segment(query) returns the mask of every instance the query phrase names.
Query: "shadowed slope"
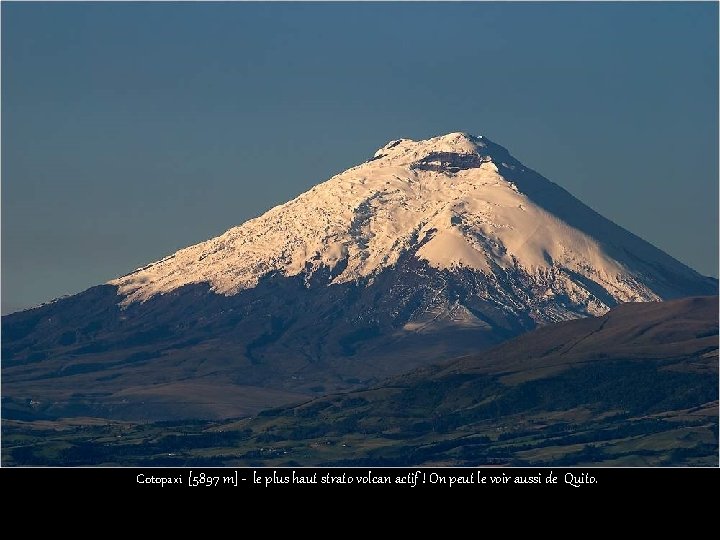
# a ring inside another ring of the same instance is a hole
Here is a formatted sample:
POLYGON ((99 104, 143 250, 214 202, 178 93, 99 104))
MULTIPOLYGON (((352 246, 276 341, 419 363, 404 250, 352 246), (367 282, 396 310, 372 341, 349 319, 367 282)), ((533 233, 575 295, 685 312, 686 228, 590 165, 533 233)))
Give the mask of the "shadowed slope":
POLYGON ((219 423, 182 423, 135 426, 121 424, 56 433, 40 423, 4 422, 3 464, 76 464, 109 463, 155 465, 467 465, 703 465, 718 466, 718 297, 698 297, 660 303, 625 304, 600 317, 560 323, 533 331, 486 352, 414 371, 372 388, 320 398, 296 406, 266 410, 255 418, 219 423), (23 444, 30 435, 40 437, 30 448, 23 444), (61 440, 65 449, 59 454, 54 450, 61 440))

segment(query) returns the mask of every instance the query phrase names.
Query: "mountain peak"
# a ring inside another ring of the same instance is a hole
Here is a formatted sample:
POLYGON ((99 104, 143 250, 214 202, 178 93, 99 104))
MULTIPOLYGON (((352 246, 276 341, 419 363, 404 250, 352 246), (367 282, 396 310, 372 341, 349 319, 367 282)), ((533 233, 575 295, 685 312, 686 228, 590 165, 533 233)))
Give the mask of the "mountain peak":
MULTIPOLYGON (((425 140, 397 139, 389 142, 370 160, 321 183, 296 198, 207 241, 185 249, 111 282, 123 297, 122 305, 142 302, 190 284, 208 284, 216 294, 232 295, 253 288, 271 275, 302 280, 307 288, 345 284, 369 285, 387 271, 434 271, 473 275, 479 287, 498 289, 504 308, 532 312, 531 318, 545 322, 583 314, 600 314, 619 302, 655 300, 679 295, 676 291, 703 290, 702 278, 687 267, 599 215, 553 183, 519 163, 502 147, 483 137, 455 132, 425 140)), ((495 303, 494 293, 484 291, 481 296, 495 303)))
POLYGON ((396 158, 404 156, 414 158, 441 153, 448 153, 464 155, 473 154, 480 155, 486 145, 482 136, 475 136, 462 132, 453 132, 447 134, 423 140, 403 139, 392 140, 376 152, 373 159, 388 157, 396 158))
POLYGON ((468 147, 469 146, 475 148, 485 146, 482 142, 483 136, 481 135, 477 136, 462 132, 452 132, 447 134, 435 137, 429 140, 436 140, 449 145, 464 147, 468 147))
POLYGON ((97 416, 96 412, 125 410, 146 419, 149 412, 172 408, 172 418, 185 417, 186 403, 203 410, 219 395, 218 409, 238 416, 317 392, 334 392, 446 358, 468 355, 540 325, 604 313, 619 303, 717 293, 717 282, 703 277, 590 209, 564 190, 517 161, 504 148, 488 140, 459 132, 420 141, 401 139, 386 144, 375 159, 357 165, 217 237, 186 248, 124 276, 80 294, 3 320, 3 400, 6 393, 6 368, 12 379, 12 399, 26 419, 47 414, 97 416))

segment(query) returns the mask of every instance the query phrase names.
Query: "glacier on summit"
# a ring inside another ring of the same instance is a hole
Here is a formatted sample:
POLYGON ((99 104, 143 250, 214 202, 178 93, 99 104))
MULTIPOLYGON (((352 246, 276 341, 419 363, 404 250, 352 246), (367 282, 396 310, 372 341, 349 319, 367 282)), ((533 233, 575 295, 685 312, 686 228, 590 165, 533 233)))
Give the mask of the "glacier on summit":
POLYGON ((312 396, 368 386, 386 377, 486 349, 544 324, 601 314, 618 303, 717 294, 717 281, 703 276, 605 218, 511 156, 507 150, 484 137, 455 133, 420 141, 392 140, 367 160, 215 238, 190 246, 122 277, 45 305, 3 317, 3 407, 18 419, 87 416, 138 420, 245 416, 312 396))
POLYGON ((695 272, 591 210, 566 192, 515 160, 505 149, 481 136, 453 133, 420 141, 405 139, 392 141, 378 150, 370 160, 337 175, 293 199, 210 240, 189 247, 109 283, 118 287, 122 305, 140 302, 189 284, 208 283, 214 292, 228 296, 255 287, 265 275, 302 276, 308 287, 346 283, 371 284, 377 274, 413 259, 448 272, 470 271, 496 291, 503 291, 504 299, 490 298, 489 292, 477 294, 515 309, 527 309, 536 322, 549 322, 585 314, 596 315, 621 302, 657 300, 682 295, 683 282, 701 278, 695 272), (561 305, 544 310, 556 297, 561 305))

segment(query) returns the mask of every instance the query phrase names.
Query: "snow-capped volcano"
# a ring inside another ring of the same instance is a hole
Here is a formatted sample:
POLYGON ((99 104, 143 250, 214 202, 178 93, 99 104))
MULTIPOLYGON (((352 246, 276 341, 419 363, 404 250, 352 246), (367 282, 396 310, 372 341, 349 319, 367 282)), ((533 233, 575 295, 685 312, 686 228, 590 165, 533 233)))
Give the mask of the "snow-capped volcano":
POLYGON ((701 275, 596 213, 561 188, 519 163, 504 148, 483 137, 454 133, 422 141, 396 140, 385 145, 368 161, 350 169, 218 237, 187 248, 111 282, 37 308, 3 317, 3 405, 20 419, 78 415, 134 419, 242 416, 279 404, 372 383, 388 375, 478 351, 543 324, 603 313, 618 303, 717 294, 717 281, 701 275))
POLYGON ((377 151, 373 158, 336 176, 293 199, 217 237, 182 250, 110 283, 119 287, 123 305, 164 294, 187 284, 209 283, 213 291, 227 296, 256 286, 263 277, 274 272, 287 277, 301 275, 308 287, 354 282, 372 283, 373 276, 398 264, 403 258, 426 262, 432 268, 453 272, 465 268, 492 285, 523 277, 526 283, 499 304, 515 308, 526 307, 537 321, 555 320, 579 313, 600 314, 619 302, 658 300, 674 293, 647 270, 660 264, 680 279, 698 279, 694 272, 604 219, 597 227, 598 216, 555 185, 522 166, 502 148, 487 139, 458 132, 421 141, 406 139, 392 141, 377 151), (561 295, 568 309, 537 310, 538 306, 561 295), (562 204, 562 215, 554 214, 545 202, 555 196, 555 205, 562 204))

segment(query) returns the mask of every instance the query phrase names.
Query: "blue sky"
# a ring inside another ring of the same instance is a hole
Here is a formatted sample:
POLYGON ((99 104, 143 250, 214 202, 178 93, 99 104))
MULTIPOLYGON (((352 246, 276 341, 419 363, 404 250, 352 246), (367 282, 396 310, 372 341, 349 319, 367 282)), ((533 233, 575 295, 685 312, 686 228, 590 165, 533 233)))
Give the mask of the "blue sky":
POLYGON ((704 274, 718 276, 718 3, 393 3, 293 4, 281 3, 2 3, 2 306, 3 314, 101 283, 181 248, 215 235, 293 197, 317 183, 366 159, 389 140, 402 137, 422 138, 453 131, 482 134, 508 148, 519 160, 562 186, 596 210, 704 274))

